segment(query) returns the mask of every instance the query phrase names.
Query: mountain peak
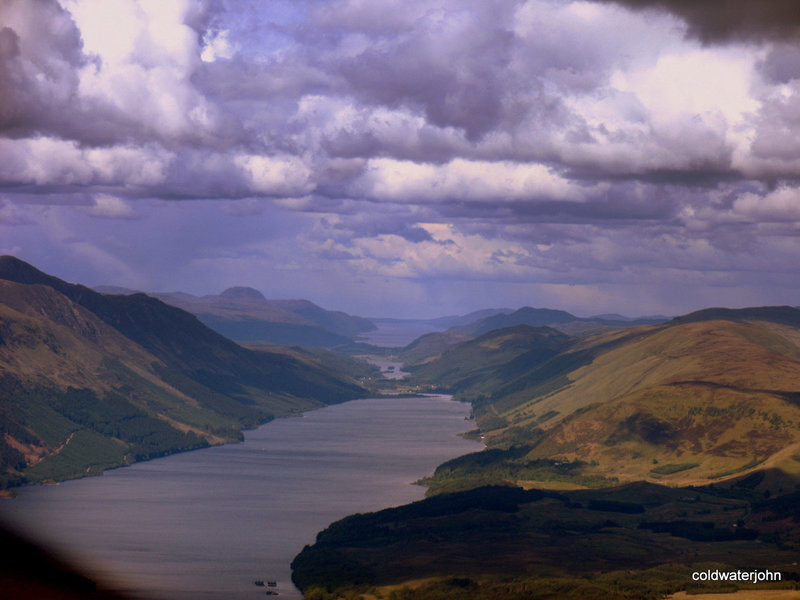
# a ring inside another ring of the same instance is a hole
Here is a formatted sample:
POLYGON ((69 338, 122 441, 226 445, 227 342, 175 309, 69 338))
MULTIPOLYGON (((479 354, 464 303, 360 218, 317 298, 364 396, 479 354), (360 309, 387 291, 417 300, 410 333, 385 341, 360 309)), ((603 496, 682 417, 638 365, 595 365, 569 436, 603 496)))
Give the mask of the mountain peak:
POLYGON ((12 255, 2 255, 0 258, 0 278, 12 280, 21 283, 43 283, 51 277, 37 269, 28 263, 12 255))
POLYGON ((256 301, 261 302, 266 301, 266 299, 261 292, 253 288, 240 286, 232 287, 225 290, 220 294, 220 297, 236 300, 256 301))

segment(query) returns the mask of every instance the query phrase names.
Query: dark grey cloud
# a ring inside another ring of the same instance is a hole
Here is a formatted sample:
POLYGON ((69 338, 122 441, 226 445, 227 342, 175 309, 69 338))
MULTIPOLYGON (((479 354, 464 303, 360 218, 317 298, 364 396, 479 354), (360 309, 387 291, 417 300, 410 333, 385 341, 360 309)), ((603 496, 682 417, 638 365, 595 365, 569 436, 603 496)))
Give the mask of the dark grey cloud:
MULTIPOLYGON (((324 197, 351 192, 346 179, 360 176, 357 170, 329 166, 339 158, 368 160, 381 157, 443 164, 456 158, 541 162, 583 178, 628 177, 655 181, 683 175, 687 183, 730 171, 731 150, 721 133, 696 123, 671 139, 647 130, 649 114, 632 101, 622 116, 630 125, 627 130, 590 122, 563 97, 595 96, 618 63, 620 50, 633 54, 644 42, 621 41, 604 26, 613 16, 606 16, 596 26, 571 14, 569 2, 416 2, 371 8, 361 2, 307 3, 308 21, 280 25, 285 36, 293 36, 294 43, 270 55, 248 47, 230 59, 170 64, 172 58, 154 45, 122 65, 132 78, 112 99, 76 94, 75 71, 93 62, 103 71, 102 57, 93 57, 82 45, 72 18, 53 2, 46 20, 64 39, 48 51, 29 35, 26 45, 49 56, 64 56, 72 87, 67 100, 46 110, 30 101, 28 119, 37 132, 91 146, 131 145, 163 162, 164 178, 150 187, 151 194, 173 198, 295 194, 298 186, 257 188, 231 156, 301 155, 314 174, 310 187, 324 197), (180 74, 171 80, 158 70, 161 61, 180 74), (163 96, 168 109, 147 103, 163 96), (142 106, 130 102, 134 94, 146 99, 142 106), (603 150, 611 141, 616 152, 603 150)), ((254 3, 200 4, 182 19, 193 27, 199 43, 227 27, 225 7, 256 16, 254 3)), ((13 30, 3 38, 6 55, 18 51, 13 30)), ((255 24, 239 22, 239 32, 253 44, 255 24)), ((100 184, 97 178, 82 177, 77 185, 100 184)), ((622 96, 606 100, 621 106, 622 96)), ((111 185, 114 178, 106 174, 101 179, 111 185)), ((35 18, 26 12, 30 28, 35 18)))
POLYGON ((764 60, 759 63, 759 70, 769 82, 776 84, 785 84, 800 78, 800 49, 797 44, 781 43, 772 47, 764 60))
POLYGON ((688 34, 707 43, 726 42, 741 40, 795 40, 800 33, 800 5, 794 0, 768 0, 764 1, 742 0, 606 0, 634 9, 654 9, 668 11, 685 20, 689 26, 688 34))
POLYGON ((776 98, 768 100, 765 104, 761 117, 761 124, 751 146, 753 155, 758 158, 770 160, 772 166, 776 171, 775 176, 780 177, 781 161, 787 161, 790 165, 796 162, 800 153, 800 140, 797 135, 797 131, 800 126, 800 99, 794 96, 787 98, 776 98))
POLYGON ((476 140, 510 117, 508 104, 514 99, 504 92, 509 88, 508 67, 515 41, 512 31, 513 11, 519 2, 464 2, 456 5, 450 2, 416 2, 396 3, 391 7, 352 2, 336 2, 311 6, 311 21, 297 31, 298 40, 302 42, 304 62, 335 78, 328 81, 334 91, 340 91, 367 105, 379 105, 393 108, 404 107, 423 114, 430 124, 437 127, 455 127, 463 130, 470 141, 476 140))
POLYGON ((469 54, 451 39, 442 39, 435 45, 421 46, 433 37, 425 30, 388 51, 379 48, 369 49, 357 57, 343 61, 339 66, 340 72, 359 94, 370 101, 393 107, 406 105, 413 109, 421 109, 430 123, 440 127, 456 127, 464 130, 469 141, 476 141, 509 117, 504 104, 508 100, 500 93, 509 87, 499 80, 506 75, 509 59, 508 50, 513 38, 509 32, 482 27, 477 20, 457 33, 458 40, 470 40, 469 54))
MULTIPOLYGON (((240 122, 235 115, 207 101, 192 81, 200 62, 170 55, 170 49, 161 46, 148 35, 125 29, 152 27, 152 14, 142 11, 137 22, 121 20, 105 27, 117 27, 120 39, 130 34, 135 37, 130 55, 118 64, 87 47, 73 15, 56 0, 4 0, 0 4, 0 135, 11 139, 41 136, 73 140, 85 146, 109 146, 117 144, 158 144, 166 147, 197 146, 225 149, 242 136, 240 122)), ((199 37, 210 24, 213 11, 204 2, 188 3, 182 23, 199 37)))
POLYGON ((0 131, 3 135, 16 137, 33 133, 45 133, 58 129, 65 117, 62 113, 76 93, 78 85, 77 69, 85 64, 80 34, 69 14, 54 1, 25 2, 21 0, 5 0, 0 6, 0 131))
MULTIPOLYGON (((475 221, 483 224, 494 223, 491 237, 501 236, 504 227, 527 224, 543 225, 548 224, 582 224, 600 226, 613 230, 639 226, 648 223, 674 223, 683 208, 695 204, 704 204, 707 200, 703 190, 690 191, 683 188, 654 185, 639 185, 615 184, 591 195, 583 202, 544 200, 536 202, 500 203, 489 202, 447 203, 440 208, 441 214, 450 219, 461 219, 475 221)), ((465 230, 473 230, 468 223, 465 230)), ((488 230, 482 229, 483 233, 488 234, 488 230)))

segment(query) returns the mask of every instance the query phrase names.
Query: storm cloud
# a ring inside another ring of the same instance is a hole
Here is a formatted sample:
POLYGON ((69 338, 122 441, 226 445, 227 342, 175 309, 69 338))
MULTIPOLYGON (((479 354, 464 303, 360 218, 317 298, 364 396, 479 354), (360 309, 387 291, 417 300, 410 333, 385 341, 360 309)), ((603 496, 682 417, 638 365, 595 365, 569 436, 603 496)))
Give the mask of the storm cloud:
POLYGON ((749 40, 757 41, 782 39, 787 40, 795 40, 800 32, 800 6, 792 0, 773 0, 755 3, 748 0, 708 0, 701 2, 690 0, 611 0, 619 4, 636 9, 652 9, 668 11, 685 20, 689 27, 688 34, 709 43, 749 40))
POLYGON ((707 304, 798 303, 793 285, 800 220, 800 16, 795 2, 644 0, 586 1, 568 0, 254 1, 0 0, 0 248, 87 283, 113 283, 155 289, 169 282, 198 293, 217 292, 221 281, 260 288, 274 296, 309 295, 318 302, 363 312, 402 311, 469 310, 492 304, 548 304, 585 312, 678 312, 707 304), (340 286, 362 294, 355 301, 340 286))

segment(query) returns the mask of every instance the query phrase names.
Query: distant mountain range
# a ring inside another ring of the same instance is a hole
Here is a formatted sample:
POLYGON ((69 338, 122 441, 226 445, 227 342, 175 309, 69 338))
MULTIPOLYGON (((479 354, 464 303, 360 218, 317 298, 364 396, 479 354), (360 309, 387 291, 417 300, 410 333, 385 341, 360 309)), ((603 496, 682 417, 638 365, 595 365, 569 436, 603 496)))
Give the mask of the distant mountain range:
POLYGON ((428 332, 395 351, 394 355, 409 367, 418 366, 435 360, 447 350, 466 341, 480 337, 492 331, 522 325, 533 327, 548 327, 569 336, 583 337, 597 333, 649 324, 656 324, 666 322, 668 317, 644 317, 635 319, 614 315, 609 315, 586 318, 577 317, 565 311, 539 308, 524 307, 516 310, 506 309, 492 309, 480 311, 459 317, 447 317, 437 320, 440 326, 444 324, 450 325, 449 330, 428 332))
POLYGON ((358 397, 367 393, 348 372, 342 357, 334 367, 324 366, 315 355, 275 350, 267 352, 247 350, 204 325, 190 313, 143 294, 107 295, 53 277, 10 255, 0 257, 0 417, 0 481, 5 485, 97 473, 102 469, 181 450, 239 439, 241 428, 256 425, 277 416, 358 397))
MULTIPOLYGON (((670 318, 658 316, 630 318, 619 315, 603 315, 586 318, 578 317, 565 311, 542 308, 523 307, 517 310, 506 308, 486 309, 459 316, 449 316, 424 320, 372 318, 372 322, 378 326, 378 330, 362 334, 359 339, 376 346, 396 348, 394 354, 409 365, 428 361, 436 357, 443 350, 467 339, 477 337, 492 330, 523 324, 533 326, 548 326, 573 336, 585 336, 620 328, 665 322, 670 318)), ((344 351, 363 352, 369 350, 364 348, 351 348, 344 351)))
MULTIPOLYGON (((355 335, 376 329, 376 325, 367 319, 349 315, 343 312, 326 310, 307 300, 268 300, 257 290, 247 287, 231 287, 216 295, 196 296, 181 292, 147 294, 193 314, 206 325, 228 338, 241 342, 261 342, 282 345, 297 345, 311 347, 331 348, 351 344, 355 335)), ((137 292, 124 288, 109 286, 99 286, 96 290, 104 293, 129 295, 137 292)))
MULTIPOLYGON (((455 332, 431 337, 424 346, 446 348, 453 342, 479 336, 489 331, 515 325, 549 326, 571 335, 588 335, 617 328, 665 322, 667 317, 628 318, 616 314, 582 318, 561 310, 525 307, 516 310, 508 308, 484 309, 465 314, 426 319, 361 318, 339 311, 326 310, 307 300, 268 300, 259 291, 249 287, 232 287, 217 295, 196 296, 182 292, 147 293, 151 296, 192 313, 206 325, 230 339, 244 343, 261 343, 334 349, 351 353, 361 353, 370 350, 357 344, 364 342, 380 347, 387 346, 401 347, 419 335, 449 331, 455 332), (431 346, 433 338, 439 340, 431 346)), ((137 291, 111 286, 100 286, 95 289, 102 293, 130 295, 137 291)), ((418 362, 432 357, 417 350, 414 354, 402 356, 405 361, 418 362)))

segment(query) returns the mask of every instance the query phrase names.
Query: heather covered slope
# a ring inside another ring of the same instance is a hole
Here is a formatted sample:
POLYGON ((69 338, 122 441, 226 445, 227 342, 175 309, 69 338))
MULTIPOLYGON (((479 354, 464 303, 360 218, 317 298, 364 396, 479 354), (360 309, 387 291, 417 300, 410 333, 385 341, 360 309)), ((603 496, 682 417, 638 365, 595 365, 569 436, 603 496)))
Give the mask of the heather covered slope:
POLYGON ((72 477, 166 453, 238 439, 241 427, 251 427, 270 418, 363 395, 365 391, 339 364, 336 370, 324 366, 312 356, 286 352, 246 350, 202 325, 194 316, 144 295, 108 296, 55 279, 12 257, 0 258, 0 405, 3 433, 0 445, 5 483, 72 477))
MULTIPOLYGON (((791 457, 800 455, 800 330, 793 324, 800 310, 784 308, 726 313, 723 321, 717 312, 677 319, 668 324, 615 331, 581 340, 567 341, 561 351, 543 360, 521 354, 499 365, 491 360, 501 349, 488 348, 470 358, 471 369, 481 377, 470 379, 467 373, 445 380, 452 391, 473 402, 479 429, 495 454, 458 459, 440 467, 432 482, 436 490, 497 481, 514 481, 534 485, 605 485, 618 481, 644 479, 674 484, 705 483, 721 480, 759 468, 776 467, 794 475, 800 471, 800 463, 791 457)), ((417 373, 453 373, 450 357, 467 349, 466 343, 446 353, 417 373)))
POLYGON ((623 480, 644 478, 671 483, 704 483, 720 480, 755 468, 778 467, 794 474, 798 472, 797 460, 791 457, 800 455, 800 341, 796 327, 775 321, 708 321, 680 322, 614 349, 572 374, 570 385, 538 403, 530 402, 517 404, 512 411, 518 431, 529 426, 534 414, 561 407, 568 416, 545 433, 526 458, 533 459, 556 457, 599 464, 594 471, 623 480))

